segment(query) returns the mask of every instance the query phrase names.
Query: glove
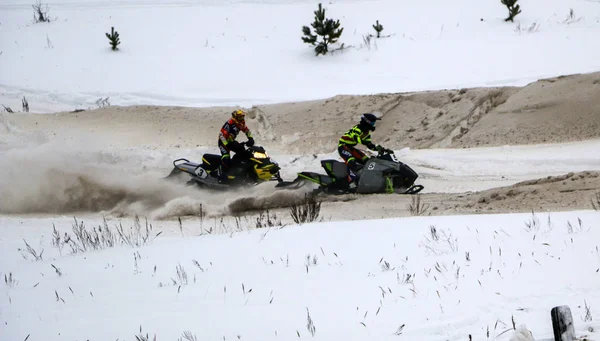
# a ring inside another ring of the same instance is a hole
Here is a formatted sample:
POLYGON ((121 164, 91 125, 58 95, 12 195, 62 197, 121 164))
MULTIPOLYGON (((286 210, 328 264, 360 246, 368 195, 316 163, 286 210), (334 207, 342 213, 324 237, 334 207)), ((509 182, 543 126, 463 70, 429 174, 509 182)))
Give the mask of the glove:
POLYGON ((253 138, 249 138, 246 144, 246 146, 251 147, 253 146, 255 142, 253 138))
POLYGON ((229 144, 230 149, 234 151, 234 152, 238 152, 243 149, 241 144, 237 141, 233 140, 235 141, 231 141, 229 144))
POLYGON ((393 154, 393 151, 384 147, 380 145, 377 145, 376 150, 380 153, 388 153, 393 154))

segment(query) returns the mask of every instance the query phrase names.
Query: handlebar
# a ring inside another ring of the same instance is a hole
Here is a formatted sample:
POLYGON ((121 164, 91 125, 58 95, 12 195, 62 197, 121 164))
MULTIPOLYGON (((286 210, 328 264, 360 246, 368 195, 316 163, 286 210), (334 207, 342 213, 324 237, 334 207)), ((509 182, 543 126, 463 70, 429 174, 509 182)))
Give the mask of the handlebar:
POLYGON ((384 148, 380 151, 377 151, 377 155, 380 156, 387 153, 390 154, 394 154, 394 151, 390 149, 384 148))

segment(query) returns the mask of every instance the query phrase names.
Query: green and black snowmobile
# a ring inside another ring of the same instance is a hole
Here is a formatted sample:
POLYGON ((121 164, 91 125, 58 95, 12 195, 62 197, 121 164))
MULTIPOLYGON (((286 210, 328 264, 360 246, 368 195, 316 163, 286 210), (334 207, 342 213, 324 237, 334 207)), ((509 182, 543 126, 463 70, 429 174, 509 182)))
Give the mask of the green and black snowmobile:
POLYGON ((326 175, 313 172, 304 171, 297 174, 297 178, 292 181, 283 181, 278 183, 275 187, 290 189, 300 188, 308 183, 315 183, 319 186, 316 190, 331 194, 341 194, 352 193, 369 194, 380 193, 415 194, 421 191, 424 187, 421 185, 415 185, 418 174, 410 167, 397 159, 393 151, 385 150, 380 152, 375 156, 370 157, 358 171, 355 183, 350 184, 346 163, 332 159, 321 160, 321 165, 326 171, 326 175))

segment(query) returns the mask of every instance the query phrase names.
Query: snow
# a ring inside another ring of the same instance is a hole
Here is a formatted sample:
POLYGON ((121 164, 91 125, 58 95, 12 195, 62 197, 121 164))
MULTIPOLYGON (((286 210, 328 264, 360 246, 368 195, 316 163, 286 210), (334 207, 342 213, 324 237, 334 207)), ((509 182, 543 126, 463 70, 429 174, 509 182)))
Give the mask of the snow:
MULTIPOLYGON (((188 329, 200 339, 243 339, 260 340, 297 339, 313 339, 307 329, 307 308, 316 329, 314 340, 467 340, 470 333, 474 340, 490 339, 508 340, 514 335, 512 318, 518 326, 524 323, 537 340, 552 340, 551 308, 558 305, 571 305, 577 335, 590 334, 586 329, 600 327, 597 321, 584 322, 584 302, 596 313, 600 298, 598 289, 600 261, 600 213, 591 211, 576 212, 403 218, 306 224, 302 225, 254 229, 252 219, 226 234, 200 235, 200 219, 183 220, 183 238, 176 222, 161 222, 154 225, 153 235, 163 228, 166 232, 144 246, 135 249, 126 245, 71 255, 65 244, 61 255, 51 243, 53 223, 60 234, 71 231, 72 218, 31 219, 3 218, 1 270, 19 282, 13 286, 2 285, 0 331, 5 340, 21 340, 31 333, 31 340, 74 340, 79 339, 132 340, 141 326, 143 333, 156 334, 158 340, 175 339, 188 329), (22 237, 38 251, 44 250, 43 260, 23 259, 16 249, 25 247, 22 237), (186 271, 188 283, 182 283, 177 274, 178 265, 186 271), (435 226, 437 239, 433 237, 430 226, 435 226), (393 335, 404 324, 401 336, 393 335)), ((83 219, 88 228, 99 225, 101 221, 83 219)), ((122 219, 126 232, 133 223, 130 219, 122 219)), ((215 223, 205 220, 202 227, 206 230, 215 223)), ((108 221, 109 228, 114 228, 118 221, 108 221)))
POLYGON ((515 335, 509 340, 512 341, 535 341, 531 332, 527 329, 525 325, 521 325, 520 327, 515 330, 515 335))
MULTIPOLYGON (((53 228, 74 238, 71 214, 0 214, 0 340, 134 340, 139 333, 175 340, 186 330, 203 340, 469 340, 553 340, 550 308, 568 304, 573 312, 576 334, 597 340, 598 321, 585 319, 587 305, 595 318, 600 304, 600 212, 591 211, 439 216, 361 220, 342 220, 256 229, 256 217, 195 219, 153 221, 152 242, 136 248, 125 245, 71 254, 68 244, 60 250, 52 244, 53 228), (37 261, 24 251, 26 242, 43 256, 37 261), (176 275, 179 264, 187 272, 187 284, 176 275), (316 328, 312 336, 307 327, 308 313, 316 328)), ((452 0, 410 1, 357 0, 325 2, 328 16, 340 19, 345 30, 340 42, 356 47, 316 58, 310 47, 300 41, 301 26, 311 23, 317 1, 250 0, 127 0, 49 0, 51 23, 32 24, 31 0, 4 0, 0 5, 0 103, 20 112, 22 96, 29 100, 31 112, 46 113, 92 107, 99 98, 109 97, 111 105, 249 105, 324 98, 339 94, 361 94, 482 86, 523 85, 540 78, 600 70, 600 2, 575 0, 520 0, 523 12, 511 24, 503 21, 506 11, 499 1, 452 0), (360 45, 376 19, 392 37, 377 40, 370 49, 360 45), (105 35, 113 25, 121 35, 120 52, 111 52, 105 35), (540 24, 537 31, 527 32, 533 24, 540 24), (565 21, 573 8, 575 20, 565 21)), ((164 175, 164 165, 170 165, 175 150, 102 149, 106 141, 73 142, 78 148, 65 150, 2 122, 0 190, 15 189, 13 180, 22 185, 22 196, 9 204, 61 205, 71 180, 48 182, 48 173, 62 166, 75 173, 93 168, 109 186, 127 183, 141 175, 164 175), (13 140, 27 143, 11 150, 13 140), (132 173, 118 171, 126 166, 132 173)), ((600 168, 599 140, 561 144, 463 149, 399 150, 398 156, 426 178, 421 184, 441 192, 466 192, 511 184, 521 180, 600 168)), ((289 178, 301 170, 322 171, 311 155, 274 154, 289 178)), ((102 215, 83 212, 75 217, 89 229, 102 225, 102 215)), ((108 226, 114 229, 120 222, 127 232, 133 219, 108 217, 108 226)), ((228 204, 222 197, 199 198, 217 207, 228 204)), ((177 154, 201 155, 209 146, 191 150, 178 149, 177 154)), ((164 196, 165 208, 183 198, 164 196)))
POLYGON ((480 86, 523 85, 540 78, 594 71, 600 69, 600 49, 596 41, 600 31, 600 6, 597 2, 574 0, 521 0, 522 11, 512 23, 503 22, 508 10, 498 1, 447 0, 419 1, 332 1, 325 4, 328 17, 340 19, 344 30, 339 42, 354 47, 330 56, 315 57, 312 48, 301 41, 301 27, 312 22, 316 1, 68 1, 48 1, 52 23, 33 24, 30 0, 5 0, 0 6, 0 102, 17 110, 24 95, 29 100, 31 113, 95 107, 97 99, 109 97, 111 105, 149 104, 193 106, 248 105, 326 98, 338 94, 364 94, 480 86), (364 35, 371 34, 376 19, 385 27, 383 33, 394 36, 373 41, 371 49, 360 48, 364 35), (106 34, 113 25, 120 34, 121 44, 119 53, 111 51, 106 34), (534 23, 539 25, 538 31, 527 32, 534 23), (570 9, 574 10, 574 19, 567 21, 570 9))

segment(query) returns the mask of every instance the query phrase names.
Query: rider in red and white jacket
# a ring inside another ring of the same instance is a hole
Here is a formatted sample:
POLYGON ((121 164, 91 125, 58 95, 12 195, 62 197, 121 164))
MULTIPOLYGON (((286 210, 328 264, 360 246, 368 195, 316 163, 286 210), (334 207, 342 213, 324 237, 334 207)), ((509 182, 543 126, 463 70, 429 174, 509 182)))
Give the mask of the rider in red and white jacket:
POLYGON ((254 146, 254 140, 251 132, 245 123, 245 119, 246 111, 239 109, 233 111, 231 115, 232 117, 224 123, 219 133, 218 145, 222 156, 221 159, 221 163, 218 174, 219 182, 224 183, 227 179, 227 174, 231 165, 231 152, 237 152, 241 151, 242 146, 235 140, 240 132, 244 132, 248 139, 247 146, 254 146))

